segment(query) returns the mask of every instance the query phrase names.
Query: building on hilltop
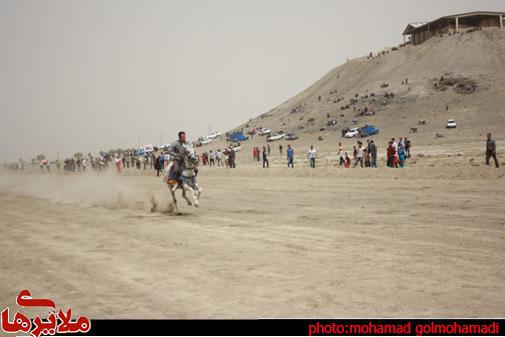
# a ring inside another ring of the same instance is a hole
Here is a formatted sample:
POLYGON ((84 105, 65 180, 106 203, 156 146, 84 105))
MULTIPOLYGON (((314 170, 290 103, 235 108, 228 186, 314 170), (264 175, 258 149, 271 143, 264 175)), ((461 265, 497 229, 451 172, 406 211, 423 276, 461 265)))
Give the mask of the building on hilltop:
POLYGON ((402 34, 405 42, 406 36, 409 36, 410 40, 413 45, 417 45, 421 44, 433 36, 474 28, 481 29, 483 28, 494 27, 504 28, 505 24, 505 12, 498 12, 476 11, 478 12, 473 12, 451 15, 442 17, 430 22, 423 22, 409 23, 402 34))

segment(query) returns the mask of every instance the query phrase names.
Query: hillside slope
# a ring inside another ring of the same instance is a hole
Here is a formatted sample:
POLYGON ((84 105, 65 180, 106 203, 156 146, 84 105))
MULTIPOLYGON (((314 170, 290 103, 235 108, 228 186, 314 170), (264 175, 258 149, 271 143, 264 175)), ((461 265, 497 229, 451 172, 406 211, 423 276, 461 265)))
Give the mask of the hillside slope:
POLYGON ((396 50, 388 49, 378 57, 376 52, 372 58, 364 57, 351 60, 333 69, 310 87, 277 107, 237 127, 245 132, 259 126, 269 128, 273 131, 295 132, 307 140, 314 141, 320 136, 334 144, 341 139, 341 129, 345 127, 360 126, 368 123, 380 128, 380 134, 374 137, 382 142, 392 137, 408 136, 418 144, 426 145, 480 141, 486 132, 492 132, 501 140, 505 125, 505 29, 490 29, 435 37, 418 46, 407 45, 396 50), (455 118, 459 126, 453 130, 445 130, 445 122, 450 118, 455 118), (366 108, 377 113, 372 116, 358 116, 366 108), (319 130, 331 120, 337 120, 336 125, 319 130), (435 138, 436 132, 443 132, 444 138, 435 138), (426 120, 426 125, 418 125, 418 120, 426 120), (413 127, 418 129, 416 133, 408 133, 413 127), (357 102, 350 104, 355 97, 357 102), (394 97, 385 97, 392 93, 394 97))

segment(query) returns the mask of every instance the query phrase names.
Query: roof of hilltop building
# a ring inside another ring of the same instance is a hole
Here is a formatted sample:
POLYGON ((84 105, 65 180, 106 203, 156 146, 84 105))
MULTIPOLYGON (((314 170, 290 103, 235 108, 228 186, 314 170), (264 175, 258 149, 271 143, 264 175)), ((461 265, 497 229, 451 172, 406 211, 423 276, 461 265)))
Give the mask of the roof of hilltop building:
POLYGON ((429 22, 419 22, 409 23, 406 27, 402 35, 412 35, 412 41, 414 45, 422 43, 434 35, 447 33, 451 31, 457 31, 461 28, 478 27, 478 28, 491 27, 497 27, 504 28, 505 12, 485 11, 475 11, 464 13, 444 16, 429 22))
POLYGON ((407 35, 411 34, 411 32, 419 27, 423 26, 427 24, 427 22, 415 22, 413 23, 409 23, 405 29, 402 35, 407 35))

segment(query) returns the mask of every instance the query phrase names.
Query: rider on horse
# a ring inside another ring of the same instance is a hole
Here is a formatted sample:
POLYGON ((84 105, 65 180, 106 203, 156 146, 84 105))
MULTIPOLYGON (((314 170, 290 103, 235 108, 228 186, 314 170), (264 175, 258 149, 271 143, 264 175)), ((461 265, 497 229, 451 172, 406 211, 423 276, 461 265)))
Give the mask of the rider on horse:
POLYGON ((183 169, 184 165, 183 155, 187 145, 189 144, 186 141, 186 135, 184 131, 180 131, 178 134, 178 140, 174 142, 168 147, 167 151, 170 156, 173 163, 172 169, 169 175, 168 179, 178 181, 183 169))
POLYGON ((175 196, 175 192, 177 189, 181 189, 184 197, 189 205, 199 206, 198 200, 202 192, 196 181, 196 178, 198 170, 198 157, 196 154, 192 143, 186 141, 186 135, 184 131, 178 133, 179 139, 168 147, 167 152, 171 158, 164 177, 164 181, 168 186, 172 195, 174 208, 177 214, 178 213, 177 202, 175 196), (187 197, 186 193, 189 193, 191 200, 187 197))

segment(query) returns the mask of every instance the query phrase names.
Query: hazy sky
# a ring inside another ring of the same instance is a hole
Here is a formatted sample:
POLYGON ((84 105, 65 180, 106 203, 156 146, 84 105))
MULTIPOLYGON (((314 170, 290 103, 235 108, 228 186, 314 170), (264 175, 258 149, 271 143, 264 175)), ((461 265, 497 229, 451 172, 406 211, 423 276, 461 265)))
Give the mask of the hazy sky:
POLYGON ((85 0, 31 0, 0 0, 0 139, 2 147, 0 161, 15 160, 20 157, 28 159, 42 152, 52 159, 77 152, 91 152, 153 143, 175 141, 177 131, 186 130, 190 139, 206 135, 209 128, 225 131, 276 106, 305 88, 346 59, 356 57, 402 42, 401 32, 409 21, 427 21, 449 14, 478 10, 505 11, 505 0, 384 1, 274 0, 257 1, 223 0, 180 1, 118 0, 101 1, 85 0))

